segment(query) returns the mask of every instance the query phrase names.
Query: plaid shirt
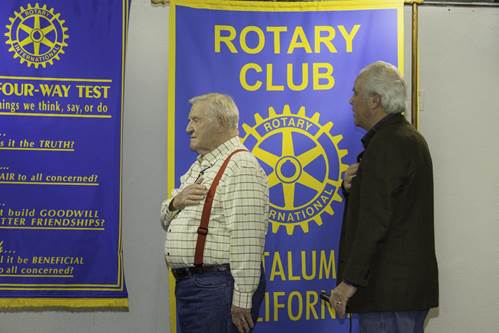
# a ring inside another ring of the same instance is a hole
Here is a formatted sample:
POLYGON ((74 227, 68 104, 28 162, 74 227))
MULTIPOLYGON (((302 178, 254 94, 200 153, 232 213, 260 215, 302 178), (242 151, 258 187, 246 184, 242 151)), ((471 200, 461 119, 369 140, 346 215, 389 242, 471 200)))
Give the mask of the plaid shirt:
MULTIPOLYGON (((229 263, 235 282, 233 305, 244 308, 251 308, 253 294, 257 287, 259 281, 263 249, 268 222, 269 202, 267 176, 254 156, 247 152, 239 152, 232 157, 219 184, 214 197, 204 255, 204 264, 220 264, 229 263)), ((173 268, 193 266, 198 227, 200 223, 204 201, 194 206, 189 206, 180 211, 170 211, 169 206, 171 199, 163 201, 161 208, 161 222, 166 231, 165 256, 167 264, 173 268)), ((186 186, 194 183, 201 174, 203 174, 203 184, 209 188, 221 165, 232 151, 246 147, 240 143, 240 137, 234 137, 204 156, 199 156, 186 173, 180 178, 181 182, 180 188, 173 191, 172 198, 186 186)))

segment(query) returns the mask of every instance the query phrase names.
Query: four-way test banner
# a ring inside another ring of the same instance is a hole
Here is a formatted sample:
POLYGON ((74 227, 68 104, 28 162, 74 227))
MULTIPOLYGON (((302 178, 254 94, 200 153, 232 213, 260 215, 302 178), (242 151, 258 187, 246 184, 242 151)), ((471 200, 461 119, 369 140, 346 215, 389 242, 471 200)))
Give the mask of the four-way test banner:
POLYGON ((1 0, 0 5, 0 309, 107 308, 128 308, 128 301, 124 278, 121 240, 122 128, 125 40, 129 4, 127 0, 90 1, 86 0, 45 1, 1 0))

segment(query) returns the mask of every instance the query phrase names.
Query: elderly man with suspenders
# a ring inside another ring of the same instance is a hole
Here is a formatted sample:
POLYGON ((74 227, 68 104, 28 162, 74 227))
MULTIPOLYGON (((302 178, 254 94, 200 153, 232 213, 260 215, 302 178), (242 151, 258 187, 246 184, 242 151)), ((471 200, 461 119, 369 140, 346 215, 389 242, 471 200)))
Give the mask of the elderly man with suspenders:
POLYGON ((170 199, 163 202, 161 208, 161 222, 166 232, 165 258, 176 280, 175 294, 177 303, 177 311, 181 333, 248 333, 254 327, 265 289, 265 280, 261 264, 268 219, 269 204, 267 178, 265 173, 254 156, 240 142, 238 126, 239 116, 238 109, 231 97, 214 93, 191 98, 192 105, 186 130, 190 137, 190 149, 198 153, 198 157, 182 177, 180 187, 174 190, 170 199))

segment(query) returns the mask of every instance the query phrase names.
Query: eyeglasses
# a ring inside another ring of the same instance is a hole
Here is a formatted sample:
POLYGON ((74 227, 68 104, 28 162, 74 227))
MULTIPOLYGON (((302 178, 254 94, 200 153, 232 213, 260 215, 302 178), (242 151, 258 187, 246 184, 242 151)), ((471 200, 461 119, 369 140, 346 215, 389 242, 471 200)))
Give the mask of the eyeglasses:
POLYGON ((198 175, 195 181, 196 182, 204 175, 205 171, 209 169, 210 167, 211 169, 211 165, 201 170, 198 175))

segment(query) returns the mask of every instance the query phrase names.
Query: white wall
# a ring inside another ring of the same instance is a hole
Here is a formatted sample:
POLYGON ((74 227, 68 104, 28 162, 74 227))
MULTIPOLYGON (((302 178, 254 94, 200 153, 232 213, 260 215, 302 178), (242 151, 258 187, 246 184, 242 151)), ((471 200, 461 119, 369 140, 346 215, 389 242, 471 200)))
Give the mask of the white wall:
MULTIPOLYGON (((420 129, 427 138, 433 155, 435 174, 436 241, 440 269, 441 307, 433 313, 426 328, 429 333, 499 332, 499 171, 499 149, 497 144, 499 113, 499 8, 451 8, 422 6, 420 11, 421 85, 423 91, 420 129)), ((130 23, 127 66, 126 107, 124 135, 124 243, 126 279, 130 297, 130 313, 78 313, 56 312, 0 314, 0 333, 167 333, 169 329, 167 277, 162 258, 163 235, 158 222, 159 206, 162 196, 166 195, 166 122, 167 80, 168 8, 149 6, 149 0, 133 0, 130 23)), ((406 76, 410 78, 410 9, 406 8, 406 76)))
POLYGON ((428 140, 433 157, 435 176, 435 211, 436 245, 440 271, 440 307, 428 324, 428 332, 499 332, 499 140, 499 8, 460 8, 422 7, 420 11, 421 64, 421 82, 423 110, 420 114, 420 129, 428 140))

